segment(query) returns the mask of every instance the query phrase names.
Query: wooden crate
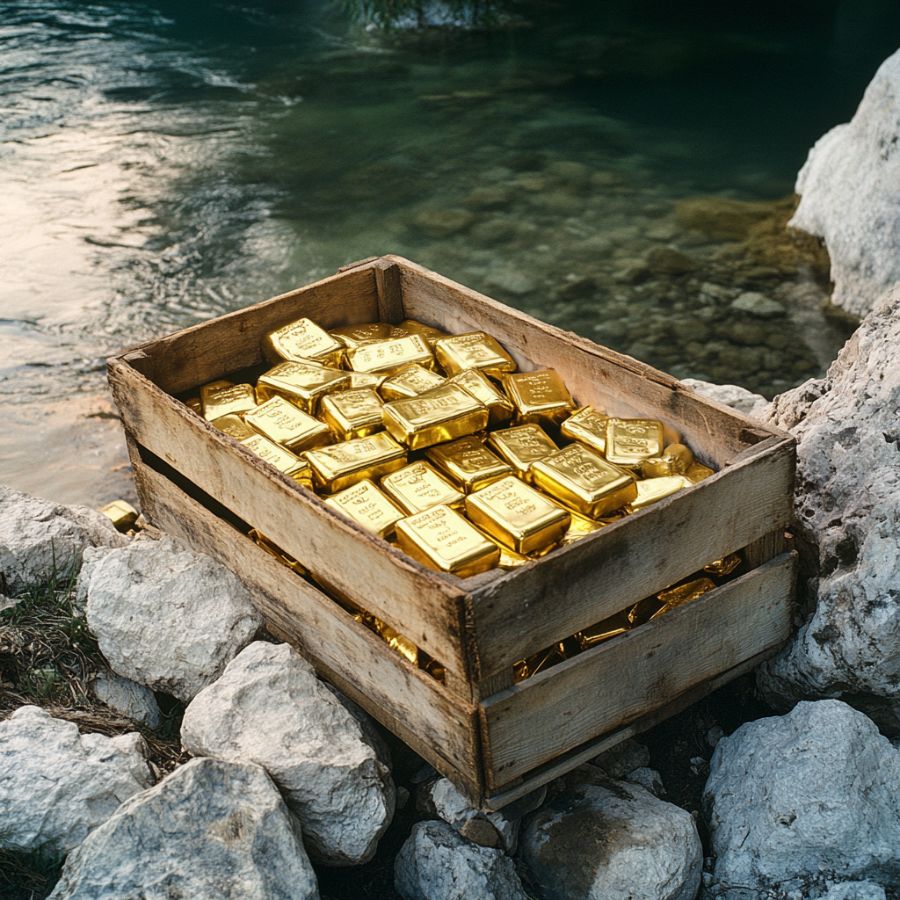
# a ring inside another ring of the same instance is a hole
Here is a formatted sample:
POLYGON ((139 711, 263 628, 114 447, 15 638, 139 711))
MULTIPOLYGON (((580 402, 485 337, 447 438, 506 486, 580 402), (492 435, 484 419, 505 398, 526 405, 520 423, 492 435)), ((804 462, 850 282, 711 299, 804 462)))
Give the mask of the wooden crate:
POLYGON ((789 523, 795 459, 794 439, 698 396, 664 373, 518 312, 397 256, 364 260, 314 284, 143 345, 109 360, 109 378, 125 429, 142 508, 152 523, 229 565, 247 583, 272 633, 295 644, 326 677, 486 808, 499 808, 754 667, 788 638, 795 557, 784 548, 784 528, 789 523), (262 365, 260 339, 266 332, 303 315, 325 326, 416 318, 455 333, 483 328, 502 342, 523 369, 556 367, 580 403, 595 403, 612 414, 656 416, 680 431, 701 461, 720 470, 710 478, 521 569, 497 570, 464 580, 436 573, 354 525, 198 416, 173 396, 240 369, 262 365), (740 549, 749 570, 701 599, 513 685, 512 664, 740 549), (252 525, 331 586, 408 637, 446 667, 443 685, 399 656, 321 590, 271 557, 245 535, 252 525))

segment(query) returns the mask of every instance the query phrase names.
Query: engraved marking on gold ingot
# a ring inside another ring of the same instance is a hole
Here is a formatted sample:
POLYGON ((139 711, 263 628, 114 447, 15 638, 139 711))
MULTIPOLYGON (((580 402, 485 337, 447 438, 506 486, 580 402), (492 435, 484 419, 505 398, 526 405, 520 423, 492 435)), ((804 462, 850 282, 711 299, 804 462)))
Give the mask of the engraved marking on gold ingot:
POLYGON ((562 423, 560 431, 563 435, 573 440, 577 440, 595 450, 602 455, 605 451, 606 441, 606 425, 609 417, 601 411, 592 406, 585 406, 576 412, 562 423))
POLYGON ((246 414, 245 421, 251 426, 268 438, 296 453, 330 443, 332 436, 327 426, 280 396, 275 396, 246 414))
POLYGON ((658 420, 642 419, 625 419, 612 417, 607 421, 605 457, 608 461, 618 465, 639 468, 642 461, 647 458, 659 456, 663 448, 664 438, 662 425, 658 420))
POLYGON ((336 436, 343 440, 348 440, 367 436, 383 430, 382 412, 383 404, 375 390, 370 387, 357 390, 341 391, 326 395, 320 402, 320 415, 336 436))
POLYGON ((287 361, 279 364, 262 374, 258 380, 257 393, 261 403, 278 395, 283 396, 311 415, 315 414, 320 398, 326 394, 349 386, 350 378, 349 373, 337 369, 321 366, 315 363, 287 361))
POLYGON ((331 330, 331 335, 343 344, 346 348, 351 349, 364 344, 406 336, 409 332, 403 328, 384 322, 369 323, 341 326, 331 330))
POLYGON ((517 411, 517 420, 521 423, 531 422, 536 423, 557 424, 569 415, 575 405, 563 380, 554 369, 545 369, 531 372, 504 375, 503 384, 517 411))
POLYGON ((212 425, 224 433, 240 441, 257 433, 253 428, 248 425, 240 415, 234 414, 227 414, 211 421, 212 425))
POLYGON ((434 350, 439 363, 448 375, 453 375, 465 369, 473 368, 482 370, 488 375, 499 378, 503 373, 514 372, 517 367, 512 358, 494 338, 482 331, 475 331, 451 336, 435 341, 434 350))
POLYGON ((536 461, 556 452, 559 448, 538 424, 526 424, 493 432, 488 435, 488 443, 497 454, 512 466, 518 476, 530 481, 532 464, 536 461))
POLYGON ((441 385, 447 381, 444 377, 418 364, 413 364, 398 371, 384 380, 379 389, 382 397, 386 400, 394 400, 414 397, 441 385))
POLYGON ((312 487, 310 467, 306 461, 276 444, 261 434, 256 434, 241 441, 242 445, 278 470, 304 486, 312 487))
POLYGON ((479 369, 466 369, 451 377, 449 381, 460 386, 487 407, 490 415, 489 428, 495 428, 509 422, 514 412, 513 404, 505 394, 485 375, 479 369))
POLYGON ((468 493, 483 487, 512 473, 512 468, 483 445, 476 437, 466 437, 451 443, 435 446, 426 451, 426 456, 434 465, 468 493))
POLYGON ((412 515, 440 504, 454 508, 462 505, 465 495, 442 476, 427 462, 417 461, 384 477, 381 482, 382 489, 408 514, 412 515))
POLYGON ((375 479, 403 467, 406 462, 406 451, 386 433, 380 432, 367 437, 352 440, 330 446, 308 451, 304 454, 312 469, 313 478, 317 487, 332 492, 348 487, 365 478, 375 479))
POLYGON ((388 375, 416 362, 427 368, 434 368, 434 357, 429 346, 423 338, 417 335, 410 335, 404 337, 383 341, 368 343, 347 351, 346 357, 349 368, 356 372, 384 374, 388 375))
POLYGON ((312 361, 328 366, 338 366, 342 359, 344 347, 342 343, 308 318, 300 318, 268 334, 263 341, 263 352, 269 362, 274 363, 279 360, 294 361, 312 361))
POLYGON ((404 516, 403 512, 367 478, 358 483, 325 499, 325 503, 346 516, 376 536, 384 538, 392 534, 397 521, 404 516))
POLYGON ((488 421, 488 409, 458 385, 443 385, 417 397, 389 402, 384 406, 383 419, 386 428, 393 437, 413 450, 452 440, 484 429, 488 421))
POLYGON ((243 414, 256 406, 256 396, 253 386, 249 384, 232 384, 228 382, 214 382, 200 387, 200 394, 203 414, 206 419, 212 421, 228 414, 243 414))

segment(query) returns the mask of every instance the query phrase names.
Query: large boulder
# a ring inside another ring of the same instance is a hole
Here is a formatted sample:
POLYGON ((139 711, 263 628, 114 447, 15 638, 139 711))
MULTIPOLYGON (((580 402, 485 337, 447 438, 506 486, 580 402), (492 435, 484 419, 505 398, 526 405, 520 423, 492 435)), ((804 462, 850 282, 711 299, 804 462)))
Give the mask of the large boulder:
POLYGON ((692 816, 684 810, 660 800, 637 784, 610 780, 586 767, 574 776, 570 785, 540 810, 526 819, 520 837, 520 854, 534 878, 543 900, 606 900, 617 896, 634 900, 693 900, 701 883, 702 845, 692 816))
POLYGON ((129 799, 67 859, 60 880, 51 896, 55 900, 119 900, 126 897, 159 900, 174 898, 255 900, 315 900, 319 897, 315 874, 304 849, 299 829, 265 771, 256 765, 228 763, 209 759, 194 759, 174 772, 158 785, 129 799))
POLYGON ((212 558, 189 551, 169 538, 158 541, 137 541, 94 562, 87 591, 87 622, 108 662, 116 673, 151 688, 168 693, 185 702, 220 675, 229 661, 252 640, 262 623, 246 589, 235 575, 212 558))
POLYGON ((850 123, 838 125, 816 142, 798 176, 796 190, 802 199, 789 225, 824 238, 831 258, 834 304, 861 318, 869 311, 884 291, 900 281, 900 54, 898 50, 882 64, 866 91, 858 109, 850 123))
POLYGON ((79 569, 85 547, 120 547, 128 544, 128 539, 117 532, 108 517, 87 507, 62 505, 0 485, 0 590, 4 588, 12 594, 55 577, 64 581, 79 569))
POLYGON ((900 287, 889 293, 875 311, 867 316, 822 379, 811 381, 773 400, 771 421, 795 434, 799 442, 794 527, 803 556, 805 575, 800 587, 804 606, 815 608, 786 648, 762 669, 759 682, 770 701, 788 706, 801 697, 843 696, 897 726, 900 701, 900 506, 900 287))
POLYGON ((54 718, 37 706, 23 706, 0 724, 0 848, 36 850, 60 857, 83 841, 91 831, 110 817, 123 801, 152 784, 153 779, 144 754, 146 749, 143 739, 136 733, 111 737, 99 734, 80 734, 76 724, 54 718))
POLYGON ((725 891, 743 889, 762 892, 804 877, 827 874, 846 879, 865 877, 886 885, 900 885, 900 754, 865 715, 839 701, 800 702, 790 714, 747 723, 717 744, 703 798, 715 861, 714 878, 725 891))
POLYGON ((365 737, 357 720, 316 677, 312 668, 290 645, 255 642, 243 650, 227 667, 218 681, 201 691, 188 706, 182 722, 181 740, 188 752, 227 760, 255 762, 267 770, 302 823, 304 835, 311 854, 319 860, 340 866, 366 862, 374 855, 378 841, 393 817, 395 798, 394 785, 389 772, 365 737))
POLYGON ((511 859, 500 850, 476 845, 463 838, 449 825, 442 821, 425 821, 417 823, 395 859, 395 888, 404 900, 514 900, 527 900, 527 896, 511 859))
POLYGON ((764 397, 738 385, 728 384, 717 384, 697 379, 687 378, 682 380, 683 384, 698 393, 726 406, 730 407, 747 416, 765 421, 769 406, 769 401, 764 397))

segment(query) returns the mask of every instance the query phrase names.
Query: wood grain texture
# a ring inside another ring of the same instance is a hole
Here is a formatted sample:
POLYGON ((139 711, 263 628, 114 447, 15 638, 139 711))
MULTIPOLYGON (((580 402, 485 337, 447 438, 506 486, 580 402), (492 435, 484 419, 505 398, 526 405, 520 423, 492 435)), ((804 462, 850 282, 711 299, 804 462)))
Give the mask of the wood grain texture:
POLYGON ((327 583, 404 634, 461 678, 453 683, 468 685, 467 653, 462 633, 463 597, 461 590, 327 507, 320 499, 268 465, 233 439, 219 431, 119 359, 109 363, 109 382, 128 429, 137 441, 246 522, 261 531, 313 573, 327 577, 327 583))
POLYGON ((394 263, 380 261, 374 265, 378 298, 379 320, 395 324, 399 323, 405 318, 402 298, 401 275, 399 266, 394 263))
POLYGON ((678 609, 604 645, 591 649, 481 703, 483 748, 488 790, 493 792, 553 758, 593 738, 615 730, 671 702, 687 690, 783 642, 790 634, 790 590, 795 563, 795 556, 786 554, 678 609))
POLYGON ((479 764, 473 708, 450 693, 438 683, 391 651, 383 642, 312 585, 273 559, 228 523, 219 518, 139 459, 135 472, 145 514, 167 533, 183 540, 193 548, 218 559, 241 576, 272 631, 293 644, 314 663, 317 670, 441 772, 477 794, 480 790, 479 764))

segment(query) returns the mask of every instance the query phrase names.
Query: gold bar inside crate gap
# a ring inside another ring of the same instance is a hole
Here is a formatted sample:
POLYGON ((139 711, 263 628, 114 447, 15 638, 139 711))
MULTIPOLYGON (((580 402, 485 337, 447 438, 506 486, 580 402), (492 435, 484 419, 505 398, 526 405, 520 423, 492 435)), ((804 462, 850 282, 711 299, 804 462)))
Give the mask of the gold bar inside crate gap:
POLYGON ((275 366, 259 377, 257 387, 257 394, 263 403, 275 396, 283 396, 311 415, 315 415, 320 398, 328 393, 348 387, 350 379, 349 373, 337 369, 321 366, 315 363, 287 361, 275 366))
POLYGON ((558 505, 514 476, 509 476, 468 495, 465 502, 467 516, 476 525, 498 542, 520 554, 543 554, 557 545, 563 537, 570 523, 570 515, 558 505))
POLYGON ((479 369, 466 369, 449 378, 450 383, 457 384, 486 406, 489 412, 489 428, 496 428, 509 422, 514 412, 513 404, 505 394, 485 375, 479 369))
POLYGON ((739 553, 731 553, 720 559, 712 561, 703 567, 703 572, 718 577, 725 577, 732 574, 741 564, 742 559, 739 553))
POLYGON ((586 650, 601 643, 605 642, 626 632, 630 629, 631 623, 628 617, 628 613, 623 611, 576 633, 574 636, 581 650, 586 650))
POLYGON ((606 441, 606 424, 609 417, 593 406, 585 406, 577 411, 561 424, 561 434, 570 439, 579 441, 602 455, 605 451, 606 441))
POLYGON ((554 369, 545 369, 531 372, 510 374, 503 377, 503 386, 516 409, 517 421, 521 423, 529 423, 555 425, 563 421, 572 412, 574 402, 563 380, 554 369))
POLYGON ((330 333, 349 350, 364 344, 406 336, 409 332, 402 328, 388 323, 379 322, 342 326, 332 329, 330 333))
POLYGON ((715 470, 700 463, 695 462, 688 467, 685 475, 691 482, 695 484, 715 474, 715 470))
POLYGON ((327 366, 339 366, 342 360, 344 348, 344 344, 308 318, 300 318, 268 334, 263 341, 263 352, 267 360, 273 364, 280 360, 297 362, 312 361, 327 366))
POLYGON ((325 503, 376 536, 385 538, 392 534, 397 521, 404 516, 403 512, 368 479, 363 480, 325 499, 325 503))
POLYGON ((467 577, 496 567, 500 554, 497 545, 485 537, 461 515, 448 507, 439 505, 425 511, 401 520, 397 524, 396 529, 399 546, 412 557, 429 566, 462 577, 467 577))
POLYGON ((634 418, 627 419, 610 417, 606 425, 606 437, 605 458, 613 464, 639 469, 643 460, 661 455, 664 444, 663 425, 657 420, 634 418))
POLYGON ((417 363, 429 369, 434 367, 434 357, 426 341, 418 335, 411 335, 393 339, 364 344, 347 351, 346 356, 348 367, 355 372, 390 375, 409 365, 417 363))
POLYGON ((677 475, 683 475, 694 462, 694 457, 691 449, 682 444, 669 444, 660 456, 647 458, 641 462, 640 469, 642 477, 647 478, 677 475))
POLYGON ((474 433, 486 428, 488 420, 487 408, 458 385, 443 385, 417 397, 389 402, 384 406, 383 419, 385 427, 393 437, 413 450, 428 447, 474 433))
POLYGON ((564 661, 570 654, 565 642, 561 641, 546 649, 526 659, 520 659, 513 663, 514 681, 519 682, 534 676, 560 662, 564 661))
POLYGON ((637 497, 628 503, 631 510, 636 511, 643 509, 693 484, 688 479, 681 475, 671 475, 637 480, 637 497))
POLYGON ((193 396, 185 399, 184 404, 190 408, 193 412, 202 417, 203 415, 203 409, 202 402, 199 396, 193 396))
POLYGON ((284 565, 301 575, 306 574, 306 570, 301 566, 297 560, 287 554, 264 535, 256 529, 251 529, 247 534, 260 548, 264 550, 284 565))
POLYGON ((289 451, 276 444, 261 434, 254 434, 253 436, 243 439, 240 443, 263 460, 305 487, 312 487, 312 480, 310 468, 306 460, 299 458, 289 451))
POLYGON ((442 476, 427 462, 417 461, 382 478, 381 486, 391 499, 409 515, 415 514, 440 504, 455 508, 461 506, 465 495, 442 476))
POLYGON ((664 605, 650 617, 654 619, 673 609, 694 601, 716 587, 715 583, 708 577, 702 577, 665 589, 657 594, 657 599, 664 605))
POLYGON ((275 396, 246 414, 245 419, 246 423, 271 440, 296 453, 331 443, 332 439, 331 433, 325 424, 297 407, 280 396, 275 396))
POLYGON ((535 485, 563 503, 590 517, 595 518, 610 514, 635 499, 637 492, 636 482, 631 474, 609 463, 589 448, 576 443, 534 463, 532 467, 532 477, 535 485))
POLYGON ((535 461, 545 458, 560 449, 538 424, 526 424, 492 432, 488 436, 488 443, 493 450, 510 465, 519 477, 531 481, 530 474, 532 465, 535 461))
POLYGON ((369 388, 355 390, 341 391, 326 395, 320 402, 320 415, 332 432, 341 440, 347 440, 364 437, 383 430, 382 412, 383 406, 381 399, 374 389, 369 388))
POLYGON ((466 437, 459 440, 430 448, 426 453, 427 458, 441 471, 468 493, 478 489, 513 473, 512 468, 488 449, 476 437, 466 437))
POLYGON ((476 331, 443 338, 435 342, 434 351, 438 361, 448 375, 454 375, 465 369, 478 369, 491 376, 499 378, 505 373, 515 372, 516 365, 512 358, 494 338, 482 331, 476 331))
POLYGON ((448 333, 437 328, 418 321, 410 319, 406 319, 401 322, 399 327, 409 334, 415 334, 421 336, 432 348, 436 341, 449 336, 448 333))
POLYGON ((305 456, 311 468, 315 486, 329 492, 336 492, 367 478, 374 480, 404 466, 406 462, 406 451, 387 434, 380 432, 367 437, 355 439, 306 452, 305 456))
POLYGON ((258 432, 248 425, 240 415, 236 414, 228 414, 211 421, 211 424, 219 430, 239 441, 252 436, 258 432))
POLYGON ((381 383, 380 390, 381 396, 386 400, 394 400, 414 397, 439 386, 447 382, 444 377, 418 364, 412 364, 389 376, 381 383))
POLYGON ((228 414, 235 414, 240 415, 255 407, 257 402, 253 386, 249 384, 233 384, 229 382, 214 382, 200 387, 200 395, 204 418, 210 421, 220 418, 228 414))

